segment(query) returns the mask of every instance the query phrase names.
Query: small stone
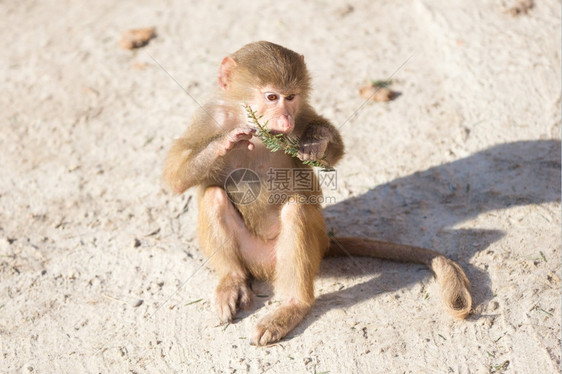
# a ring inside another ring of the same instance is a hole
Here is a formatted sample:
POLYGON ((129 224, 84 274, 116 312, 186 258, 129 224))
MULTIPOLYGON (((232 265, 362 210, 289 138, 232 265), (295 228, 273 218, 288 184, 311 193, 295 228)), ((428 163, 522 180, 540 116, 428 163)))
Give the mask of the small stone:
POLYGON ((129 30, 123 34, 120 43, 121 48, 129 50, 142 47, 148 44, 151 39, 156 37, 155 27, 147 28, 135 29, 129 30))
POLYGON ((396 95, 393 91, 386 87, 380 87, 370 84, 365 86, 364 86, 359 89, 359 93, 361 97, 368 100, 372 100, 378 102, 387 102, 392 100, 396 95))

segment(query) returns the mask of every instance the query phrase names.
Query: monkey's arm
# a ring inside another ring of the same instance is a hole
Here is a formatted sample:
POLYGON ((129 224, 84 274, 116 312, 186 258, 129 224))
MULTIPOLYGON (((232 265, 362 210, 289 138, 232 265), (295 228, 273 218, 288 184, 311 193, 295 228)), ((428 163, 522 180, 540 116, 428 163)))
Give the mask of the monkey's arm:
POLYGON ((253 134, 251 129, 238 128, 229 132, 216 134, 203 141, 195 142, 192 139, 198 135, 192 133, 189 138, 187 133, 174 143, 168 155, 164 170, 164 179, 176 193, 181 193, 193 186, 198 185, 211 178, 223 168, 223 158, 228 152, 236 147, 246 147, 253 150, 253 144, 249 142, 253 134))
POLYGON ((316 115, 309 123, 302 135, 300 143, 300 147, 298 156, 302 160, 308 160, 317 161, 325 158, 329 166, 333 166, 342 158, 344 151, 344 147, 341 136, 336 128, 327 120, 320 116, 316 115))

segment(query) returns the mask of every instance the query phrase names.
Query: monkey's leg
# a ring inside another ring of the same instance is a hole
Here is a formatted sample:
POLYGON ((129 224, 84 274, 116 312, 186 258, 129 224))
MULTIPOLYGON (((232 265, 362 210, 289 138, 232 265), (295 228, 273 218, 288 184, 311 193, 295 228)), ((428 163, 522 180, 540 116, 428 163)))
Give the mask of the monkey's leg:
POLYGON ((204 192, 199 204, 198 236, 202 249, 210 259, 211 266, 215 269, 219 276, 219 281, 215 295, 215 309, 222 323, 231 321, 239 308, 246 309, 251 305, 251 292, 248 285, 248 274, 241 260, 240 255, 238 238, 241 230, 246 230, 244 223, 229 200, 224 189, 217 187, 208 187, 204 192))
POLYGON ((282 301, 278 309, 266 316, 257 324, 255 332, 251 342, 256 345, 266 345, 282 338, 301 322, 312 306, 314 299, 314 278, 318 271, 323 254, 328 245, 329 241, 320 207, 316 206, 291 202, 284 205, 280 213, 281 229, 275 248, 276 254, 275 276, 274 283, 276 294, 282 301))

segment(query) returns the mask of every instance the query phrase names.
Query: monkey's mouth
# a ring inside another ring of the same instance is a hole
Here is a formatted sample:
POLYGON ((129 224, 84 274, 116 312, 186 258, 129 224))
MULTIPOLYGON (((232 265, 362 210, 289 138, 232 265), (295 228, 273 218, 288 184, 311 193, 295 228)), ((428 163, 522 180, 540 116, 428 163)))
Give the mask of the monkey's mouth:
MULTIPOLYGON (((287 135, 290 133, 282 131, 270 129, 271 128, 265 128, 266 131, 272 135, 276 136, 277 135, 287 135)), ((255 137, 257 135, 259 130, 257 127, 251 126, 250 127, 250 128, 254 134, 255 137)))
POLYGON ((273 130, 269 130, 270 134, 275 135, 286 135, 288 134, 282 131, 273 130))

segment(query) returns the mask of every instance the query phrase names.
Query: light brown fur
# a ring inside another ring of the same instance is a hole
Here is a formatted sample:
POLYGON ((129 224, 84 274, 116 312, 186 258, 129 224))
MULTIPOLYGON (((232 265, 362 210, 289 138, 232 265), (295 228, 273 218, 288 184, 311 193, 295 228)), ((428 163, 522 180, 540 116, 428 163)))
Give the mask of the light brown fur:
POLYGON ((222 60, 218 78, 219 89, 212 100, 198 112, 183 136, 175 142, 170 151, 165 165, 164 178, 175 191, 180 193, 193 186, 199 186, 199 209, 198 236, 202 248, 219 277, 215 298, 217 313, 222 322, 231 321, 239 308, 247 308, 252 301, 248 282, 250 276, 270 281, 282 302, 275 311, 258 322, 252 340, 252 344, 265 345, 281 339, 299 323, 309 311, 314 301, 314 281, 323 255, 361 255, 424 263, 434 271, 442 289, 443 301, 453 315, 463 318, 469 313, 471 305, 468 280, 459 266, 436 252, 421 248, 358 238, 328 238, 320 204, 310 202, 311 197, 318 199, 322 193, 318 188, 302 191, 266 188, 264 181, 270 168, 288 170, 309 168, 299 160, 323 160, 334 166, 343 154, 343 145, 338 131, 324 118, 318 115, 307 102, 310 85, 310 79, 303 57, 283 47, 267 42, 256 42, 248 45, 222 60), (300 137, 299 159, 290 157, 281 151, 270 152, 254 134, 241 104, 248 104, 260 114, 272 132, 300 137), (259 175, 262 185, 260 196, 248 205, 231 200, 229 195, 237 186, 227 181, 227 175, 240 168, 250 169, 259 175), (288 202, 271 202, 271 197, 281 192, 301 200, 288 202))

